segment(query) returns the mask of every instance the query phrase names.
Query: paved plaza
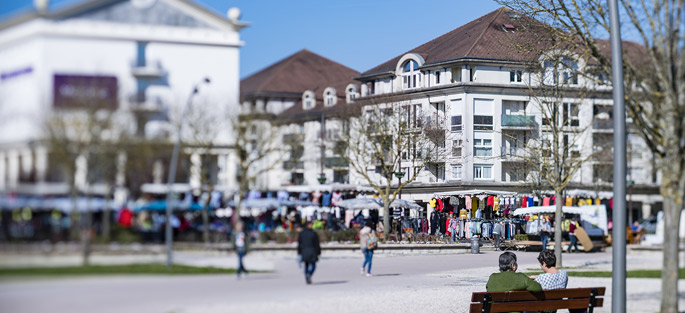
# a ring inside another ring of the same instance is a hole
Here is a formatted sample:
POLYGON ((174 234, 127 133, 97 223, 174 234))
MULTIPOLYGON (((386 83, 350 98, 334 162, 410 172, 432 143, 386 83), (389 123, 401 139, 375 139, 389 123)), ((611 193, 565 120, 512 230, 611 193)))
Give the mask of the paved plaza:
MULTIPOLYGON (((266 273, 254 273, 240 280, 231 275, 167 276, 108 276, 104 277, 4 279, 0 281, 0 300, 4 312, 148 312, 152 313, 251 312, 467 312, 471 292, 484 290, 489 274, 496 271, 499 252, 485 251, 477 255, 461 253, 417 254, 382 253, 375 256, 373 262, 373 277, 360 276, 362 256, 352 252, 324 252, 316 270, 312 285, 306 285, 293 252, 255 252, 246 259, 248 269, 270 270, 266 273)), ((628 312, 657 312, 659 305, 660 283, 659 279, 628 279, 628 312)), ((572 270, 611 270, 611 249, 605 252, 564 254, 564 265, 572 270)), ((231 267, 235 264, 234 256, 226 253, 185 251, 176 253, 176 260, 183 264, 231 267)), ((628 269, 655 269, 660 267, 661 261, 660 251, 629 251, 628 269)), ((75 256, 48 257, 42 256, 3 256, 3 267, 14 261, 32 265, 41 260, 62 265, 71 264, 79 259, 75 256)), ((611 282, 610 278, 588 278, 570 277, 569 287, 606 286, 608 294, 605 301, 605 307, 594 312, 610 312, 611 282)), ((94 257, 95 264, 158 261, 163 260, 163 255, 119 255, 94 257)), ((537 270, 536 252, 516 252, 519 259, 520 271, 537 270)), ((685 307, 685 294, 681 299, 681 307, 685 307)), ((681 290, 685 290, 685 284, 680 285, 681 290)))

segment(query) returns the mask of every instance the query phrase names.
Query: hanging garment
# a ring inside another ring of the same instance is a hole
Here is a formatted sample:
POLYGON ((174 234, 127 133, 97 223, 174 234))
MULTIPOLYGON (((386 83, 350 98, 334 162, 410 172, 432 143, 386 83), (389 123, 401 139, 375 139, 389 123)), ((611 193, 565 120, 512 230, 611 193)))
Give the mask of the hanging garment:
POLYGON ((568 196, 565 200, 565 205, 568 206, 572 206, 573 202, 573 198, 569 197, 568 196))
POLYGON ((441 199, 437 199, 437 205, 436 209, 441 212, 443 212, 444 205, 442 200, 441 199))
POLYGON ((504 200, 503 199, 502 197, 495 197, 494 200, 493 212, 494 210, 495 212, 499 211, 499 207, 501 206, 500 200, 504 200))
POLYGON ((522 208, 526 208, 528 205, 528 197, 526 196, 524 196, 522 200, 521 206, 522 208))
POLYGON ((545 206, 549 206, 550 204, 550 197, 544 197, 543 200, 543 204, 541 205, 545 206))
POLYGON ((456 196, 451 196, 449 202, 450 205, 454 206, 458 206, 459 205, 459 201, 456 196))
POLYGON ((528 200, 528 207, 533 207, 534 205, 534 199, 533 197, 529 197, 528 200))
POLYGON ((472 208, 472 199, 470 195, 467 195, 464 197, 465 201, 465 207, 467 210, 471 210, 472 208))
POLYGON ((334 206, 338 206, 338 203, 342 201, 342 193, 340 192, 334 192, 332 196, 331 203, 334 206))
POLYGON ((436 208, 437 206, 437 199, 435 198, 431 198, 429 201, 429 206, 432 208, 436 208))

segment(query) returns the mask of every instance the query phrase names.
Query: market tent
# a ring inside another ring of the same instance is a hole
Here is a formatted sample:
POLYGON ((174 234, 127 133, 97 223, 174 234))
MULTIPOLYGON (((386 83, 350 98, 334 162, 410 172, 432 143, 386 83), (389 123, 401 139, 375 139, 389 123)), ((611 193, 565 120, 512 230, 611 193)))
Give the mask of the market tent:
MULTIPOLYGON (((608 234, 607 222, 608 223, 605 205, 589 205, 585 206, 562 206, 562 212, 566 214, 575 214, 580 215, 582 221, 590 224, 602 230, 604 235, 608 234)), ((512 215, 519 216, 537 214, 552 214, 556 212, 556 206, 532 206, 534 207, 520 208, 514 211, 512 215)), ((590 230, 587 230, 590 235, 590 230)))
POLYGON ((393 208, 406 208, 416 210, 420 210, 424 208, 412 201, 401 199, 396 199, 391 203, 390 207, 393 208))
POLYGON ((512 196, 518 194, 515 192, 506 191, 486 190, 477 189, 474 189, 470 190, 461 190, 457 191, 441 192, 435 193, 435 196, 445 196, 468 195, 477 195, 481 194, 498 195, 507 195, 512 196))
MULTIPOLYGON (((157 200, 153 201, 146 202, 135 207, 134 211, 166 211, 166 201, 162 200, 157 200)), ((178 201, 174 201, 172 204, 172 209, 177 210, 201 210, 202 206, 197 202, 189 203, 178 201)))
POLYGON ((383 207, 382 203, 380 199, 370 198, 355 198, 353 199, 349 199, 338 202, 336 206, 342 207, 348 209, 356 210, 363 209, 379 209, 383 207))

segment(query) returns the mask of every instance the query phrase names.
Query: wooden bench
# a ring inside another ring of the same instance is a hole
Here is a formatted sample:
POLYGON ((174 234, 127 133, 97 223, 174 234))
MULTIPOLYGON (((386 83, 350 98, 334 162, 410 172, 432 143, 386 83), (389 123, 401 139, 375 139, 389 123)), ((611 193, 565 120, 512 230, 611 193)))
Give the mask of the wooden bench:
POLYGON ((565 309, 586 311, 592 313, 594 308, 603 306, 603 297, 605 294, 605 287, 593 287, 591 288, 578 288, 547 290, 535 293, 527 291, 483 292, 473 292, 470 307, 470 313, 511 312, 536 311, 565 309))

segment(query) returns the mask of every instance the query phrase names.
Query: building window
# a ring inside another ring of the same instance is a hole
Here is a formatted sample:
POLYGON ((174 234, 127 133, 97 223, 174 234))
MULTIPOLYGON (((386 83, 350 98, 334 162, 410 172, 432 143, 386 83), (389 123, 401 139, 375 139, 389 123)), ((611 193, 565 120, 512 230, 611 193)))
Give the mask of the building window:
POLYGON ((325 102, 326 106, 332 106, 334 103, 334 96, 332 92, 331 91, 327 91, 325 95, 325 102))
POLYGON ((451 119, 451 131, 454 132, 458 132, 462 131, 462 116, 452 116, 451 119))
POLYGON ((474 139, 474 156, 479 157, 487 157, 492 156, 492 140, 490 139, 474 139))
POLYGON ((445 166, 443 165, 436 165, 436 179, 439 181, 444 181, 445 179, 445 166))
POLYGON ((510 82, 513 83, 518 83, 522 82, 522 71, 520 70, 511 70, 510 73, 510 82))
POLYGON ((460 139, 458 140, 453 140, 452 149, 452 156, 457 157, 461 157, 462 155, 462 140, 460 139))
POLYGON ((420 80, 421 75, 418 69, 418 63, 413 60, 407 60, 402 66, 402 83, 403 89, 410 89, 417 88, 421 87, 421 78, 420 80))
POLYGON ((474 130, 493 130, 493 116, 474 115, 474 130))
POLYGON ((575 127, 579 126, 579 109, 578 104, 572 103, 565 103, 563 104, 564 110, 564 125, 566 126, 570 126, 575 127))
POLYGON ((406 123, 406 128, 414 128, 419 127, 421 110, 419 105, 408 105, 402 107, 401 111, 402 117, 402 121, 406 123))
POLYGON ((306 91, 303 96, 303 109, 308 110, 314 108, 315 104, 315 100, 313 94, 314 93, 310 91, 306 91))
POLYGON ((435 74, 435 85, 440 84, 440 79, 441 73, 440 71, 436 71, 435 74))
POLYGON ((452 178, 455 179, 462 179, 462 165, 453 165, 452 168, 452 178))
POLYGON ((456 68, 451 68, 452 78, 451 82, 454 83, 461 82, 462 80, 462 68, 460 67, 454 67, 456 68))
POLYGON ((474 179, 481 179, 485 180, 486 179, 492 179, 492 165, 474 164, 474 179))

